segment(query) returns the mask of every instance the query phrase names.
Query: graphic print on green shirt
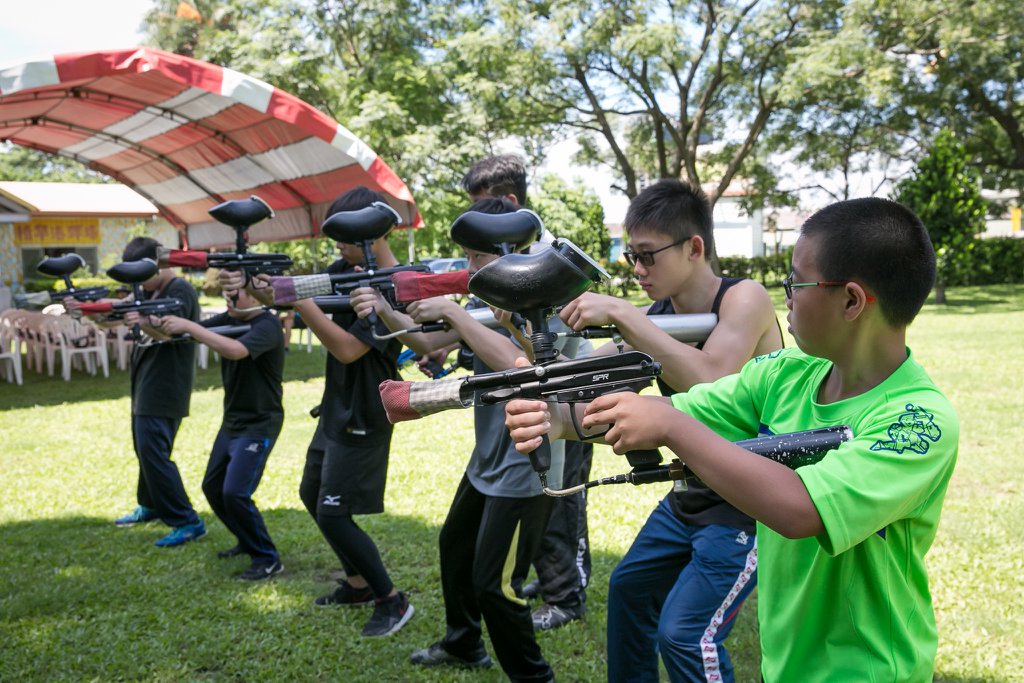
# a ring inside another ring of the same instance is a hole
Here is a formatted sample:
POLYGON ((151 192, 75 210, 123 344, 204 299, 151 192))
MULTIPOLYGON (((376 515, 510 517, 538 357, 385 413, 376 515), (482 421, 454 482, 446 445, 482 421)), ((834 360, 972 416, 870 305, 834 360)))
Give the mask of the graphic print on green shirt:
POLYGON ((910 449, 920 454, 928 453, 929 441, 937 442, 941 436, 941 430, 934 424, 934 415, 921 407, 908 403, 906 407, 907 412, 901 415, 896 422, 890 426, 887 433, 890 438, 888 441, 878 441, 871 446, 871 450, 889 450, 901 454, 905 449, 910 449))
POLYGON ((957 456, 959 424, 952 407, 911 354, 886 380, 864 394, 828 404, 817 403, 818 389, 832 369, 831 362, 790 349, 749 361, 739 373, 675 396, 672 403, 730 440, 753 437, 762 423, 776 434, 841 424, 850 424, 855 437, 817 462, 796 470, 821 518, 825 531, 815 538, 789 539, 758 524, 759 586, 758 613, 762 653, 762 674, 766 682, 932 681, 937 635, 924 558, 935 537, 944 496, 957 456))

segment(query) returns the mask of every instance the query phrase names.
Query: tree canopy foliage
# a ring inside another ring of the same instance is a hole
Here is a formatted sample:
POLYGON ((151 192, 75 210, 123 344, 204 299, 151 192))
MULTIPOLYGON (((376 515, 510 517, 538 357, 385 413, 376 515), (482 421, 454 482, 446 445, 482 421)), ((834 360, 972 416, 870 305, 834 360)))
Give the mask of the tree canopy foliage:
POLYGON ((895 199, 913 210, 921 219, 928 231, 937 255, 937 303, 944 303, 944 287, 967 262, 967 256, 974 247, 974 240, 985 228, 986 202, 981 198, 977 172, 968 165, 970 158, 964 146, 957 141, 953 132, 944 130, 937 136, 928 153, 918 164, 912 175, 899 183, 895 191, 895 199))
POLYGON ((30 148, 13 145, 0 145, 0 180, 15 181, 30 181, 96 183, 114 182, 105 176, 91 170, 86 166, 74 160, 50 154, 30 148))
MULTIPOLYGON (((446 227, 467 205, 458 182, 472 163, 489 154, 515 151, 536 169, 555 142, 572 136, 579 144, 576 162, 611 168, 618 190, 631 197, 657 177, 679 177, 704 186, 713 202, 737 180, 746 185, 748 207, 797 203, 800 192, 813 188, 834 199, 886 191, 926 151, 939 128, 953 130, 988 187, 1024 188, 1024 14, 1013 0, 976 3, 960 0, 825 0, 813 4, 791 0, 400 0, 196 0, 152 0, 146 23, 149 44, 250 73, 298 96, 346 124, 409 183, 429 227, 416 240, 436 254, 447 253, 446 227), (852 181, 871 175, 869 188, 852 181)), ((539 201, 544 183, 534 183, 534 198, 539 201)))

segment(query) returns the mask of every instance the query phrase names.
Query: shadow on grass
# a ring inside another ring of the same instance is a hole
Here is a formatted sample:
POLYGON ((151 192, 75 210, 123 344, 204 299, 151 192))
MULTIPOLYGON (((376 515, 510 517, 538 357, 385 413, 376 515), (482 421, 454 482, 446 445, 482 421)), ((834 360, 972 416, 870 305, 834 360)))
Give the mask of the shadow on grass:
MULTIPOLYGON (((23 386, 0 384, 0 410, 45 406, 105 400, 115 400, 130 396, 130 379, 128 371, 119 371, 112 364, 109 377, 104 378, 101 371, 94 377, 81 370, 73 370, 70 382, 62 380, 58 366, 53 377, 25 369, 23 364, 23 386)), ((315 346, 313 352, 297 351, 286 355, 284 381, 300 381, 323 376, 325 359, 315 346)), ((196 368, 194 392, 222 387, 220 364, 211 358, 206 369, 196 368)))
POLYGON ((1024 310, 1024 289, 1019 285, 997 285, 984 287, 959 287, 946 290, 946 304, 935 304, 934 293, 929 297, 924 310, 929 313, 943 315, 973 313, 992 313, 1015 312, 1024 310))
MULTIPOLYGON (((407 663, 410 652, 440 639, 446 632, 437 555, 438 527, 414 518, 384 514, 357 518, 360 525, 376 540, 397 587, 408 594, 416 612, 409 625, 391 638, 365 639, 357 635, 371 612, 367 609, 317 608, 313 599, 334 589, 324 578, 339 565, 305 511, 293 509, 265 510, 267 523, 287 570, 272 580, 251 585, 235 578, 247 565, 247 559, 217 560, 216 551, 234 545, 234 538, 207 512, 202 513, 210 528, 207 537, 178 548, 158 549, 151 544, 167 530, 157 522, 119 530, 107 519, 78 516, 0 524, 5 560, 0 567, 0 680, 239 680, 474 681, 486 683, 506 680, 498 667, 485 671, 415 669, 407 663)), ((595 577, 586 620, 538 637, 544 651, 562 681, 604 680, 604 637, 607 576, 618 558, 599 552, 594 557, 595 577)))

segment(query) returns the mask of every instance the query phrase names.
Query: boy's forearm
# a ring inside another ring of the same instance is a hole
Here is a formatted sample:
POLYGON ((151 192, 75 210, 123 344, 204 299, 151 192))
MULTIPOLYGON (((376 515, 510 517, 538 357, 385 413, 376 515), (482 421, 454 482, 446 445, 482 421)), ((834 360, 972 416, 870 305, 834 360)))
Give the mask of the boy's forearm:
POLYGON ((312 300, 307 299, 296 302, 295 308, 300 314, 303 320, 324 346, 339 362, 350 363, 358 359, 368 351, 369 347, 353 335, 335 324, 312 300))
POLYGON ((666 445, 707 485, 733 506, 782 535, 792 539, 816 536, 824 531, 822 520, 802 481, 796 472, 783 465, 750 452, 717 435, 710 429, 681 411, 671 425, 666 425, 666 445))
MULTIPOLYGON (((446 332, 431 332, 427 333, 417 332, 403 334, 398 337, 400 341, 418 354, 428 354, 451 344, 458 339, 454 332, 446 332)), ((418 323, 405 313, 397 311, 389 307, 377 311, 379 317, 392 332, 419 327, 418 323)))
POLYGON ((197 341, 205 344, 221 356, 230 360, 239 360, 249 355, 248 349, 238 340, 222 336, 211 331, 197 323, 191 322, 186 328, 189 334, 197 341))
POLYGON ((514 368, 516 358, 525 357, 525 352, 506 337, 496 331, 490 329, 478 322, 464 309, 459 308, 448 317, 447 321, 451 327, 458 335, 488 367, 495 371, 514 368))

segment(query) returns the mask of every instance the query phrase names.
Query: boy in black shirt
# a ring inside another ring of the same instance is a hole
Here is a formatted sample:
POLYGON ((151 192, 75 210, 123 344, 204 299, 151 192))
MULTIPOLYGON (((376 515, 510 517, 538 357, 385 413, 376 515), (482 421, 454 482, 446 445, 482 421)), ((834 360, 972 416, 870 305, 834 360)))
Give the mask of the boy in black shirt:
MULTIPOLYGON (((172 531, 154 544, 160 547, 174 547, 206 535, 206 526, 192 507, 176 465, 171 459, 174 440, 182 419, 188 415, 195 370, 195 347, 191 344, 158 344, 136 343, 133 349, 131 360, 132 421, 133 443, 140 467, 137 491, 138 506, 130 513, 114 521, 120 527, 158 519, 172 527, 172 531)), ((147 298, 179 298, 184 304, 183 317, 194 321, 199 319, 199 304, 194 288, 170 269, 162 269, 154 277, 141 284, 147 298)), ((124 261, 156 259, 160 243, 150 237, 137 237, 130 241, 123 252, 124 261)), ((123 323, 130 327, 138 324, 149 337, 161 340, 167 336, 133 311, 125 315, 123 323)))
POLYGON ((221 371, 225 391, 223 422, 214 443, 203 482, 203 490, 213 510, 238 541, 236 546, 218 553, 222 559, 248 553, 253 564, 239 577, 246 580, 263 580, 283 571, 283 566, 252 496, 260 482, 266 462, 283 424, 282 379, 284 360, 284 341, 281 326, 276 316, 263 308, 247 291, 241 290, 227 297, 228 311, 198 323, 175 316, 161 318, 159 328, 169 335, 189 334, 198 342, 204 343, 222 356, 221 371), (234 339, 214 332, 210 328, 247 323, 251 329, 234 339))
MULTIPOLYGON (((363 637, 388 636, 400 630, 415 612, 405 594, 396 590, 373 539, 355 522, 354 515, 383 513, 387 469, 393 427, 387 419, 377 387, 384 379, 398 379, 397 361, 402 345, 396 340, 377 340, 372 326, 352 313, 338 313, 329 318, 310 298, 295 303, 295 310, 328 351, 326 379, 317 428, 308 450, 299 492, 302 501, 344 568, 346 577, 335 591, 314 600, 318 606, 374 606, 374 611, 362 630, 363 637)), ((358 186, 340 196, 328 209, 326 216, 342 211, 356 211, 384 199, 379 193, 358 186)), ((359 245, 338 243, 341 258, 328 268, 329 273, 351 272, 365 260, 359 245)), ((384 237, 374 240, 371 246, 379 268, 399 265, 384 237)), ((222 270, 218 277, 226 292, 247 285, 238 272, 222 270)), ((267 288, 250 289, 258 297, 267 293, 267 288)), ((385 335, 390 331, 378 321, 377 332, 385 335)))

